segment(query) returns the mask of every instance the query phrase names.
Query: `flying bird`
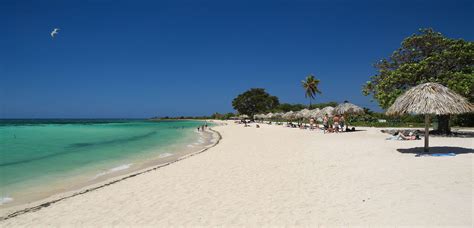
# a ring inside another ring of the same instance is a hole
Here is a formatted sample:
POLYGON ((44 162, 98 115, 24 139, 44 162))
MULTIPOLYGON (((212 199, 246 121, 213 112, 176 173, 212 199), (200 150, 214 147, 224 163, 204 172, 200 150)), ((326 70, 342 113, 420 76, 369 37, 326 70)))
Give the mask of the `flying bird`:
POLYGON ((58 31, 61 29, 57 28, 54 28, 52 32, 50 34, 53 39, 57 33, 58 35, 58 31))

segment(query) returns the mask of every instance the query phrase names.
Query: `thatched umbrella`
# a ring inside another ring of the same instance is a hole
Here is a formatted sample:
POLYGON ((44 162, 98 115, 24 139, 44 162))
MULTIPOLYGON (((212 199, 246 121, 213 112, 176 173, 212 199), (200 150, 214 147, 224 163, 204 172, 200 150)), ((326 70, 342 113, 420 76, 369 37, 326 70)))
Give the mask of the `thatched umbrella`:
POLYGON ((295 117, 300 119, 304 118, 308 118, 310 113, 310 110, 306 109, 304 109, 300 110, 300 111, 296 113, 295 117))
POLYGON ((255 116, 254 114, 254 119, 264 119, 265 118, 265 114, 256 114, 255 116))
POLYGON ((278 123, 280 121, 284 113, 280 112, 281 113, 274 113, 273 116, 276 120, 278 123))
POLYGON ((267 120, 268 119, 272 119, 274 117, 273 113, 269 113, 267 114, 266 115, 267 120))
POLYGON ((386 114, 389 115, 416 114, 425 114, 425 140, 424 151, 429 152, 429 125, 430 121, 429 116, 431 114, 441 115, 458 114, 469 112, 474 112, 474 105, 468 102, 467 99, 457 94, 441 84, 435 83, 426 83, 414 87, 410 89, 396 99, 392 106, 387 110, 386 114))
MULTIPOLYGON (((364 113, 364 112, 363 108, 353 104, 346 101, 345 102, 338 105, 334 108, 334 112, 337 114, 341 115, 345 115, 347 119, 347 117, 353 114, 360 114, 364 113)), ((348 128, 348 124, 347 123, 346 128, 348 128)))
POLYGON ((247 119, 250 117, 248 115, 244 114, 242 115, 240 115, 239 118, 242 119, 247 119))
POLYGON ((319 117, 320 117, 321 113, 321 110, 318 108, 311 110, 310 111, 309 117, 311 118, 315 118, 315 119, 319 117))
POLYGON ((280 113, 282 112, 278 113, 275 113, 273 114, 275 118, 281 118, 284 113, 280 113))
POLYGON ((348 114, 359 114, 364 113, 364 112, 363 108, 348 102, 345 102, 338 105, 334 108, 334 112, 341 115, 348 114))
POLYGON ((293 111, 290 111, 282 115, 283 118, 287 120, 292 120, 294 117, 295 119, 295 115, 293 111))
POLYGON ((328 106, 326 107, 320 110, 322 111, 320 113, 321 117, 322 117, 327 114, 330 118, 331 117, 334 115, 334 107, 328 106))

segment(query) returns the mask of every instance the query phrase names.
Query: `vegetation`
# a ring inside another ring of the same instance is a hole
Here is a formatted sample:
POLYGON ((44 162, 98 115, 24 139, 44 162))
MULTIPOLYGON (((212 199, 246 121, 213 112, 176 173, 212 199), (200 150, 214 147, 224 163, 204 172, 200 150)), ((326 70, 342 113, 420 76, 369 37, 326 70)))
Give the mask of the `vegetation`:
POLYGON ((321 92, 318 87, 320 80, 317 79, 313 76, 315 75, 310 74, 310 75, 306 77, 306 79, 302 81, 302 86, 305 91, 305 97, 309 99, 309 106, 311 109, 311 100, 314 100, 315 98, 316 93, 321 94, 321 92))
MULTIPOLYGON (((421 29, 419 34, 415 34, 405 39, 402 43, 401 47, 394 52, 389 58, 380 60, 375 66, 379 72, 374 76, 363 86, 363 93, 366 95, 372 95, 379 103, 381 107, 385 109, 389 107, 395 100, 399 96, 409 88, 427 82, 436 82, 446 86, 461 95, 467 97, 470 102, 474 102, 474 43, 460 39, 450 39, 437 32, 432 29, 421 29)), ((438 132, 445 134, 450 132, 449 125, 449 116, 438 116, 438 132)))
POLYGON ((232 107, 240 113, 238 114, 245 114, 251 117, 258 113, 262 113, 267 112, 276 108, 279 104, 279 99, 275 96, 269 94, 262 88, 251 88, 251 89, 237 96, 232 102, 232 107))

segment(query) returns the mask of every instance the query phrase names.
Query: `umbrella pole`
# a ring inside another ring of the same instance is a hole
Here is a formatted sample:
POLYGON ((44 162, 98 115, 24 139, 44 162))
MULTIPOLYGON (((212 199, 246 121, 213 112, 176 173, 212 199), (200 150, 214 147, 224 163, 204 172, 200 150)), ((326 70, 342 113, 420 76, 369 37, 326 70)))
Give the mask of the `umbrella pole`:
POLYGON ((425 137, 424 148, 424 152, 429 152, 429 127, 430 119, 428 114, 426 114, 425 117, 425 137))

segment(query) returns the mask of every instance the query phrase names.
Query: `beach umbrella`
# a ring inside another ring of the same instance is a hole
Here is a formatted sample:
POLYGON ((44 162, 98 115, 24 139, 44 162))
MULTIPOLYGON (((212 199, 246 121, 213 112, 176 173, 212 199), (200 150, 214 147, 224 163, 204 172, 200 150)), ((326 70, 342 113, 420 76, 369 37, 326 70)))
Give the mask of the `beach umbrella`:
POLYGON ((318 108, 312 110, 310 110, 309 117, 309 118, 313 118, 318 119, 316 118, 320 117, 321 113, 321 110, 318 108))
POLYGON ((390 108, 386 112, 387 115, 418 114, 425 114, 425 136, 424 151, 429 152, 429 125, 430 121, 429 116, 431 114, 439 115, 458 114, 470 112, 474 112, 474 105, 468 102, 466 98, 452 91, 443 85, 436 83, 426 83, 414 87, 408 90, 403 94, 397 98, 390 108))
POLYGON ((291 120, 291 119, 295 118, 295 115, 293 111, 290 111, 282 115, 283 118, 287 120, 291 120))
POLYGON ((268 113, 266 116, 267 119, 270 119, 274 117, 274 114, 272 113, 268 113))
POLYGON ((360 114, 364 113, 364 112, 363 108, 348 102, 345 102, 338 105, 334 108, 334 112, 337 114, 343 115, 346 114, 360 114))
POLYGON ((307 109, 303 109, 299 111, 295 114, 295 117, 299 119, 303 118, 307 118, 307 115, 308 117, 310 111, 307 109))
POLYGON ((326 107, 322 109, 321 109, 320 113, 321 117, 325 116, 326 114, 330 117, 332 117, 334 114, 334 107, 328 106, 326 107))
POLYGON ((242 119, 247 119, 250 117, 248 115, 244 114, 242 115, 240 115, 239 118, 242 119))
POLYGON ((263 119, 263 118, 262 114, 256 114, 255 116, 254 114, 254 119, 263 119))

